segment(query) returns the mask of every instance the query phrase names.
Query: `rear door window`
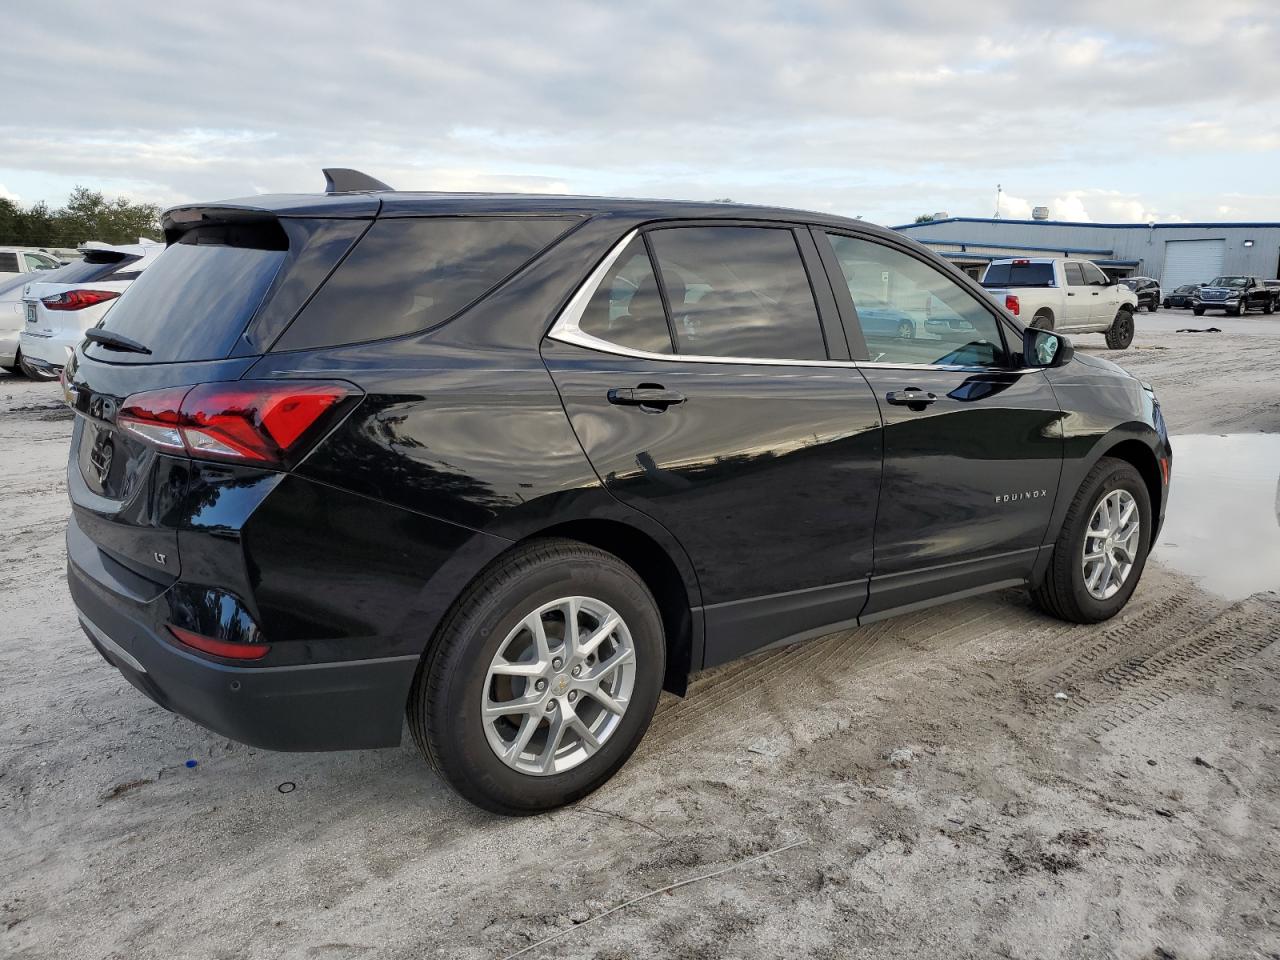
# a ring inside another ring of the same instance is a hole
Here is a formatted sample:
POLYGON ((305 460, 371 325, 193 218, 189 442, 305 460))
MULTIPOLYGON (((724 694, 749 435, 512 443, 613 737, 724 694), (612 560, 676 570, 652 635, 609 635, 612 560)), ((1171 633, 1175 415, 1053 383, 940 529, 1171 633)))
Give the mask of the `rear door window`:
POLYGON ((1086 285, 1083 271, 1079 262, 1069 261, 1064 264, 1064 273, 1066 280, 1068 286, 1082 286, 1086 285))
POLYGON ((224 359, 260 305, 286 256, 288 242, 284 231, 273 221, 201 227, 189 231, 156 258, 126 290, 104 317, 103 327, 150 348, 150 355, 123 352, 92 343, 87 349, 90 355, 107 361, 132 363, 190 361, 224 359))
POLYGON ((794 235, 790 228, 714 227, 665 228, 652 231, 649 235, 668 305, 678 353, 713 357, 824 360, 828 355, 809 278, 794 235))
POLYGON ((669 354, 673 352, 672 341, 657 280, 643 238, 636 237, 624 250, 615 262, 610 273, 596 290, 579 320, 579 329, 590 336, 625 348, 652 353, 669 354))
POLYGON ((526 264, 577 221, 563 218, 422 217, 377 219, 351 253, 271 349, 278 351, 321 347, 388 338, 423 330, 456 316, 526 264))

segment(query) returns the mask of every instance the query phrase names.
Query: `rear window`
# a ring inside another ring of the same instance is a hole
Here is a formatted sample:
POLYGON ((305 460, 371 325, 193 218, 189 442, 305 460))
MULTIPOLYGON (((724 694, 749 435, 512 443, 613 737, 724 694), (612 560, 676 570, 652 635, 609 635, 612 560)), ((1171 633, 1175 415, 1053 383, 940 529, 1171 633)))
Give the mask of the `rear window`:
POLYGON ((1005 262, 989 264, 982 281, 982 286, 995 287, 1019 286, 1026 287, 1050 287, 1055 285, 1053 264, 1041 262, 1005 262))
POLYGON ((105 316, 102 327, 132 339, 151 349, 150 355, 130 354, 93 344, 88 349, 94 357, 123 362, 165 362, 211 360, 225 358, 263 300, 287 253, 287 236, 276 222, 203 226, 189 231, 162 253, 127 289, 105 316))
POLYGON ((86 253, 84 259, 49 271, 42 272, 40 276, 32 279, 41 282, 70 283, 80 283, 113 279, 123 279, 116 274, 140 260, 141 256, 112 251, 91 250, 86 253))
POLYGON ((19 272, 18 254, 9 252, 0 252, 0 272, 19 272))
POLYGON ((458 315, 537 255, 575 222, 568 219, 530 218, 431 217, 376 220, 345 261, 276 343, 273 350, 307 349, 395 337, 426 329, 458 315))

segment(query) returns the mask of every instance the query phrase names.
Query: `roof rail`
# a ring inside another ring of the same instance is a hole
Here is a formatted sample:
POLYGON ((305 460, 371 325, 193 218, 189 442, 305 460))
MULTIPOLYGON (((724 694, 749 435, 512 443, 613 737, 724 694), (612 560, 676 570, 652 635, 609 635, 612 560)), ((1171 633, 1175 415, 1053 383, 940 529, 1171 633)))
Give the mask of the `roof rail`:
POLYGON ((392 191, 391 187, 385 183, 359 171, 347 168, 324 168, 323 171, 326 181, 325 193, 376 191, 392 191))

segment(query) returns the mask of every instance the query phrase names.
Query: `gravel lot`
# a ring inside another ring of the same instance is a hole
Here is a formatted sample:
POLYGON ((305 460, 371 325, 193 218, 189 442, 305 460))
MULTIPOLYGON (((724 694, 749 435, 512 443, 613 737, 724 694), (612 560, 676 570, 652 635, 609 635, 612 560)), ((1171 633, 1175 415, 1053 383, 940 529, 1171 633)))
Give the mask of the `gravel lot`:
MULTIPOLYGON (((1256 561, 1277 526, 1272 461, 1202 462, 1178 454, 1173 494, 1171 527, 1126 612, 1098 627, 1069 626, 1038 615, 1020 590, 978 598, 763 655, 698 677, 686 699, 665 698, 645 744, 618 777, 580 806, 532 819, 495 819, 452 797, 407 744, 398 750, 322 755, 274 754, 230 743, 152 705, 103 662, 79 631, 63 579, 64 471, 70 420, 53 385, 0 378, 0 957, 20 958, 361 957, 541 958, 768 957, 1280 957, 1280 566, 1256 561), (1199 548, 1228 528, 1243 539, 1207 576, 1199 548), (653 890, 711 874, 603 917, 591 918, 653 890), (1211 493, 1235 480, 1262 491, 1261 499, 1211 493), (1211 504, 1249 514, 1217 520, 1211 504)), ((1155 383, 1174 435, 1280 434, 1280 318, 1227 319, 1167 311, 1139 317, 1134 348, 1108 353, 1097 335, 1077 339, 1155 383), (1176 327, 1213 325, 1221 334, 1176 334, 1176 327)))

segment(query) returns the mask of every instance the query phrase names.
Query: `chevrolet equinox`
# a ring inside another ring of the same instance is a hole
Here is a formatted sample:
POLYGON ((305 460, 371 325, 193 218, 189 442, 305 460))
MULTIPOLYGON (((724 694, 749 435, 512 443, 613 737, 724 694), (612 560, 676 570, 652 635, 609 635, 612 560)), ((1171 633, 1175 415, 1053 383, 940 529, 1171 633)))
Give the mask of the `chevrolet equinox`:
POLYGON ((325 195, 282 195, 172 208, 163 217, 167 249, 76 348, 62 381, 76 416, 69 465, 68 583, 84 630, 99 652, 150 699, 227 737, 275 750, 323 750, 395 746, 405 717, 420 750, 459 793, 491 811, 527 814, 583 798, 620 768, 642 738, 663 688, 682 696, 690 674, 762 650, 990 590, 1026 584, 1044 612, 1074 622, 1113 617, 1134 592, 1164 512, 1172 451, 1152 388, 1050 331, 1024 328, 944 259, 897 233, 842 217, 734 204, 566 197, 397 192, 356 171, 330 170, 325 195))

